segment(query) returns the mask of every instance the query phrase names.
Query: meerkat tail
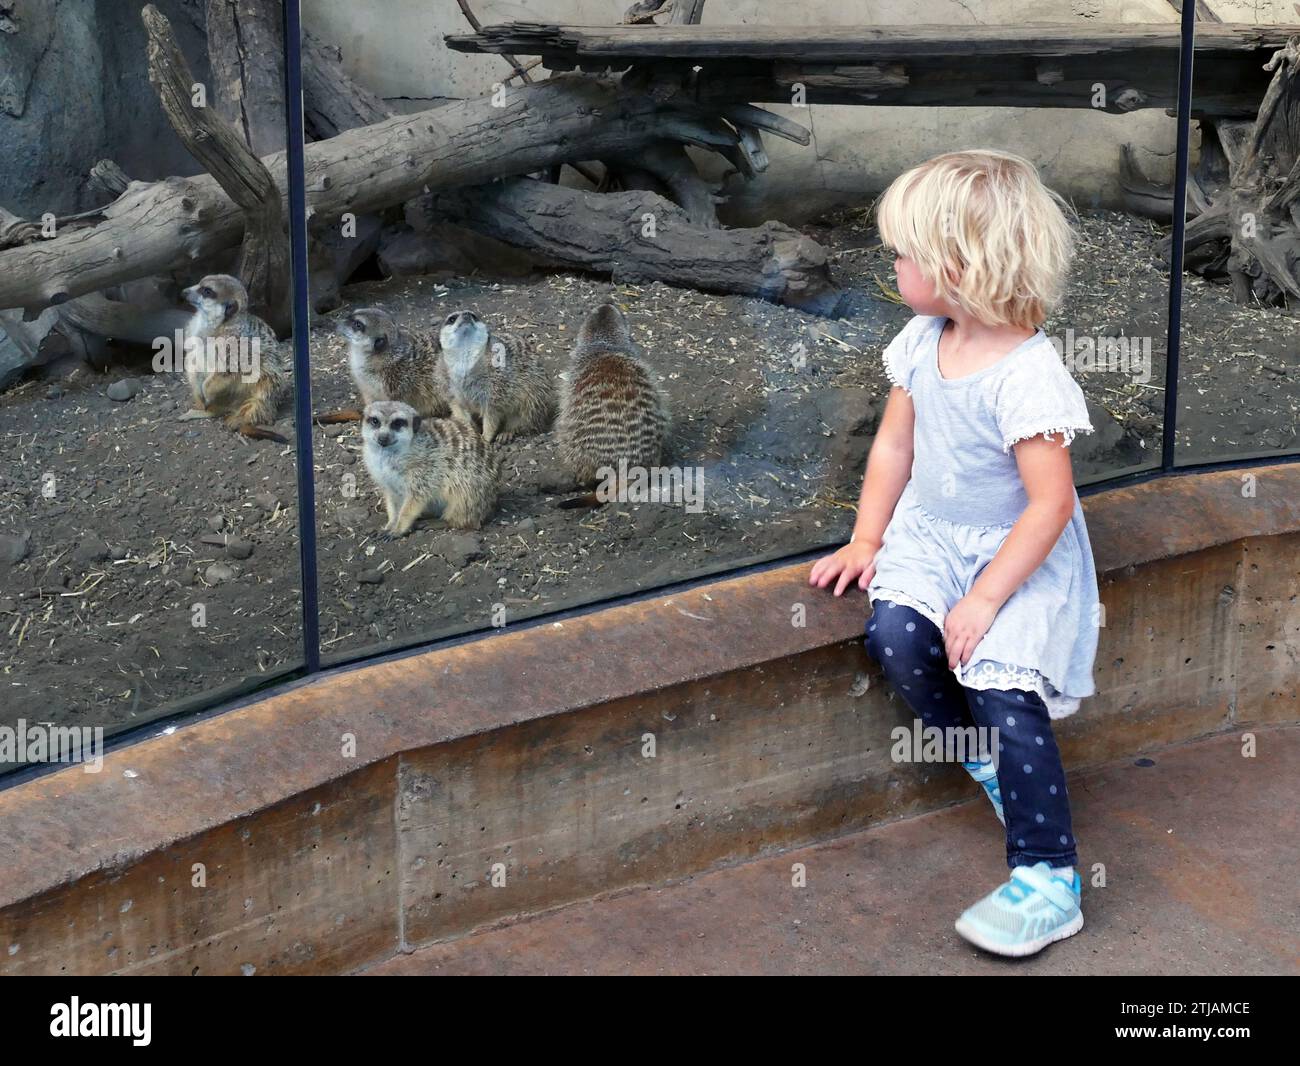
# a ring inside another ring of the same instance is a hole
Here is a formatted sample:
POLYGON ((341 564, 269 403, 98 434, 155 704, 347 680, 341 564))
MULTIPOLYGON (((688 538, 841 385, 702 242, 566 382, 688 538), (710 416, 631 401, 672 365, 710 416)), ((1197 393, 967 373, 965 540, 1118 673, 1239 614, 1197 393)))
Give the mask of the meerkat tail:
POLYGON ((361 421, 362 415, 361 410, 347 409, 314 416, 313 421, 315 425, 325 425, 355 422, 361 421))
POLYGON ((594 491, 586 494, 561 501, 556 505, 560 509, 570 509, 593 508, 603 506, 604 501, 600 500, 598 494, 594 491))
POLYGON ((244 422, 236 427, 237 432, 242 436, 252 439, 268 440, 287 445, 291 442, 286 437, 270 429, 244 422))

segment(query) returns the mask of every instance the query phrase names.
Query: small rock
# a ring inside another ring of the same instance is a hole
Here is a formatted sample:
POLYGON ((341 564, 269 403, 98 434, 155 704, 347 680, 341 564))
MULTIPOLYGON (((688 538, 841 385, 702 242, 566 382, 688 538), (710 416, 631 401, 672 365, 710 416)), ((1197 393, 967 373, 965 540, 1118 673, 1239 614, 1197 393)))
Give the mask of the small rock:
POLYGON ((342 435, 346 427, 341 424, 337 424, 324 427, 324 433, 327 438, 337 438, 342 435))
POLYGON ((95 537, 91 537, 78 544, 71 554, 72 561, 81 565, 90 565, 109 558, 110 550, 107 544, 95 537))
POLYGON ((205 570, 204 577, 205 582, 210 585, 215 585, 230 581, 236 576, 233 569, 224 563, 214 563, 205 570))
POLYGON ((531 533, 536 531, 537 527, 537 523, 531 516, 520 521, 516 526, 517 531, 524 533, 531 533))
POLYGON ((558 470, 544 470, 538 473, 535 483, 539 492, 550 494, 569 492, 576 489, 573 477, 566 472, 558 470))
POLYGON ((115 561, 126 559, 129 554, 129 549, 127 545, 118 544, 109 546, 109 558, 115 561))
POLYGON ((440 548, 440 553, 446 561, 456 569, 462 569, 471 562, 482 557, 483 553, 482 543, 479 537, 471 534, 450 537, 440 548))
POLYGON ((125 402, 130 400, 139 392, 140 384, 136 379, 126 378, 114 382, 107 388, 107 397, 118 402, 125 402))
POLYGON ((336 519, 344 528, 355 529, 364 526, 370 518, 370 513, 367 508, 360 506, 347 506, 339 509, 336 513, 336 519))
POLYGON ((835 436, 861 436, 874 434, 880 417, 874 392, 864 388, 850 386, 825 390, 814 397, 820 418, 835 436))
POLYGON ((356 461, 356 454, 348 450, 343 450, 339 456, 339 460, 342 465, 347 466, 355 465, 356 461))
POLYGON ((30 532, 25 531, 17 534, 0 535, 0 565, 11 566, 21 562, 27 555, 30 549, 30 532))
POLYGON ((240 539, 232 539, 227 543, 226 548, 228 554, 233 558, 240 560, 248 559, 253 554, 254 548, 253 544, 248 541, 240 539))
POLYGON ((274 512, 278 506, 279 501, 275 495, 270 493, 262 493, 254 496, 254 502, 263 510, 269 512, 274 512))
POLYGON ((209 517, 206 521, 207 528, 213 532, 219 532, 223 530, 225 526, 225 520, 223 516, 217 515, 209 517))
POLYGON ((378 585, 383 583, 384 578, 381 571, 373 569, 359 572, 357 580, 362 584, 378 585))
POLYGON ((52 385, 46 392, 46 398, 53 400, 58 399, 65 395, 66 390, 60 385, 52 385))

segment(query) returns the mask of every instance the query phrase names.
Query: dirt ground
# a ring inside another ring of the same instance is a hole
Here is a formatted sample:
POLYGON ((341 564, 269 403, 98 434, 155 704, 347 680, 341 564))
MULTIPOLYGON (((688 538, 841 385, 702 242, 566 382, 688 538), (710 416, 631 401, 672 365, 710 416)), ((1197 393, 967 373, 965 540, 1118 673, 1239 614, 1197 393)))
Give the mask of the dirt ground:
MULTIPOLYGON (((675 423, 669 462, 703 470, 703 513, 657 504, 616 504, 576 512, 555 507, 568 488, 549 434, 503 446, 504 489, 498 512, 482 531, 460 534, 428 521, 400 543, 380 543, 381 509, 360 459, 360 437, 354 425, 314 429, 322 643, 327 660, 391 646, 529 616, 846 539, 869 442, 888 391, 878 353, 911 313, 894 299, 892 263, 858 214, 805 228, 833 252, 835 275, 848 293, 841 319, 832 322, 750 298, 705 294, 663 285, 627 286, 564 273, 504 284, 478 278, 415 278, 366 283, 346 289, 347 307, 381 303, 406 323, 430 325, 455 308, 473 308, 494 326, 534 336, 547 366, 562 372, 570 339, 586 311, 608 297, 622 305, 671 402, 675 423)), ((29 379, 0 397, 0 434, 10 459, 0 470, 0 639, 4 650, 0 725, 20 718, 118 729, 150 719, 175 701, 300 660, 297 510, 293 448, 238 438, 216 425, 176 421, 189 403, 184 382, 139 365, 100 375, 87 370, 29 379)), ((1140 218, 1098 211, 1082 218, 1078 267, 1048 333, 1152 338, 1150 380, 1115 372, 1075 372, 1091 403, 1097 434, 1075 441, 1075 474, 1082 480, 1159 460, 1168 279, 1156 247, 1160 228, 1140 218)), ((1194 459, 1298 447, 1299 365, 1295 314, 1233 305, 1228 288, 1187 277, 1179 444, 1194 459)), ((353 405, 343 342, 331 333, 334 313, 312 330, 314 411, 353 405)))

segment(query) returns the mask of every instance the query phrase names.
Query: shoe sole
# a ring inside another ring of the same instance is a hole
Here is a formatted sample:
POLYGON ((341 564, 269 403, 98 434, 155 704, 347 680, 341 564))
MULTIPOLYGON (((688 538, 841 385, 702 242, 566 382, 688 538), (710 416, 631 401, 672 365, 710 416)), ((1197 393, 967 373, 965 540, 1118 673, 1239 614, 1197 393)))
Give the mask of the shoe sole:
POLYGON ((1023 957, 1038 953, 1051 944, 1074 935, 1082 929, 1084 923, 1082 911, 1069 922, 1043 937, 1020 944, 1005 944, 988 939, 977 929, 959 918, 955 923, 954 928, 964 939, 985 951, 1006 957, 1023 957))

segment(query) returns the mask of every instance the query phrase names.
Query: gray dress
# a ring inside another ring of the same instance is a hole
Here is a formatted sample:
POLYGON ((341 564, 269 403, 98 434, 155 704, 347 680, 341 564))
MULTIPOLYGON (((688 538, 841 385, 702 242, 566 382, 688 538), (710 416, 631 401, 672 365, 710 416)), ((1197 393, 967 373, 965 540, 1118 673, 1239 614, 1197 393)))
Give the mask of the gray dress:
MULTIPOLYGON (((980 572, 993 558, 1028 502, 1012 449, 1016 442, 1042 434, 1067 446, 1078 432, 1093 432, 1083 394, 1042 329, 994 364, 958 380, 943 379, 938 370, 938 341, 947 319, 916 315, 888 346, 882 357, 891 382, 911 394, 915 410, 913 471, 885 532, 869 591, 870 601, 888 600, 914 608, 942 630, 945 615, 971 588, 980 572)), ((1046 560, 1004 604, 967 664, 954 670, 959 683, 973 689, 1018 689, 1038 692, 1054 719, 1077 711, 1080 698, 1094 694, 1092 670, 1101 618, 1094 564, 1082 510, 1076 493, 1073 516, 1046 560)))

